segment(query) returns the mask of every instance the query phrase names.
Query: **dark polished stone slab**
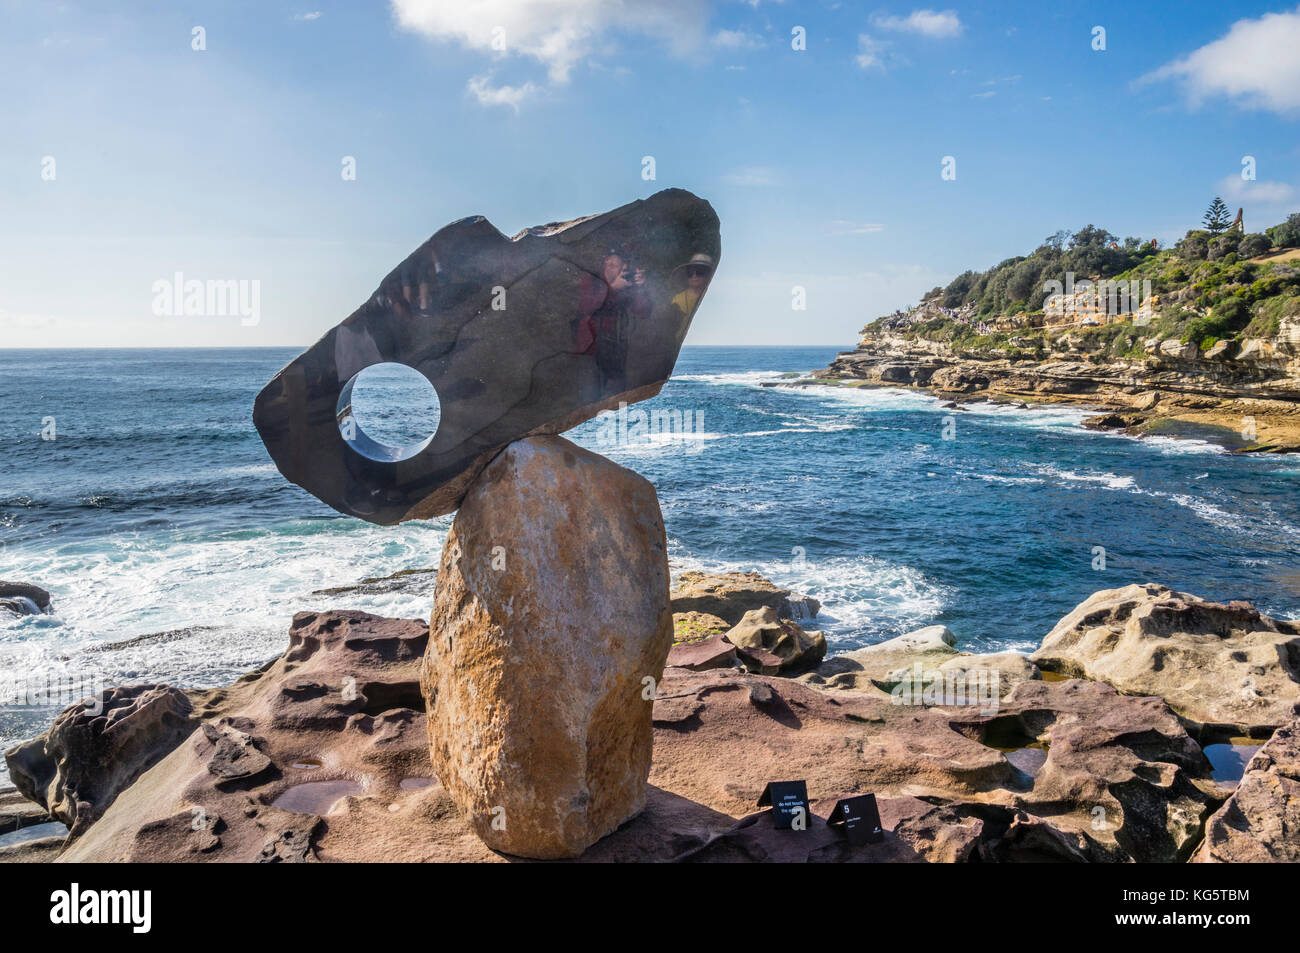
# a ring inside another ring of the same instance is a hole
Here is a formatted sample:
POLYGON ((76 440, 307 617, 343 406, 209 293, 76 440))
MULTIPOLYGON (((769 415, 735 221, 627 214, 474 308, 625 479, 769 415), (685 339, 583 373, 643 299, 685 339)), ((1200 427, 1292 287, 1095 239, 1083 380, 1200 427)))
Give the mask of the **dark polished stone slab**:
POLYGON ((655 396, 671 373, 683 340, 720 257, 719 221, 710 204, 686 191, 670 189, 598 216, 530 228, 508 239, 483 217, 466 218, 438 231, 386 277, 370 300, 277 374, 255 399, 254 422, 281 474, 341 512, 385 525, 454 511, 476 475, 507 444, 533 434, 559 434, 610 408, 655 396), (431 438, 414 446, 392 447, 373 438, 358 425, 351 408, 353 384, 361 370, 378 363, 405 364, 422 374, 436 389, 441 411, 431 438))

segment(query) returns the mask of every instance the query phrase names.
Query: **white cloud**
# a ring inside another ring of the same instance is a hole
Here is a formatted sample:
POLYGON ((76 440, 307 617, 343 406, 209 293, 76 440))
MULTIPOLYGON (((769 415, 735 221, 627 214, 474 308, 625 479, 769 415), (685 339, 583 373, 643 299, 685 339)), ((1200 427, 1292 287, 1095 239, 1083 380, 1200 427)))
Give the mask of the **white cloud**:
POLYGON ((893 31, 914 33, 933 38, 948 38, 957 36, 962 32, 963 26, 957 13, 953 10, 935 11, 928 9, 920 9, 914 11, 905 17, 876 15, 873 19, 874 25, 880 29, 893 31))
POLYGON ((859 223, 846 220, 837 220, 831 223, 833 235, 868 234, 881 232, 886 227, 882 223, 859 223))
POLYGON ((1219 194, 1233 202, 1256 202, 1266 206, 1285 204, 1294 200, 1297 195, 1297 190, 1289 184, 1281 182, 1243 180, 1239 173, 1225 177, 1218 183, 1219 194))
POLYGON ((712 45, 719 49, 733 51, 753 50, 761 48, 765 45, 763 38, 757 34, 749 33, 739 29, 735 30, 722 29, 713 34, 711 41, 712 45))
POLYGON ((854 60, 861 69, 870 69, 875 68, 885 70, 884 59, 888 46, 887 42, 880 41, 867 34, 860 34, 858 38, 858 45, 859 51, 854 60))
POLYGON ((1291 12, 1266 14, 1256 19, 1243 19, 1235 22, 1224 36, 1142 77, 1139 83, 1171 79, 1181 82, 1194 106, 1212 95, 1226 96, 1249 108, 1260 108, 1287 114, 1300 113, 1300 43, 1300 7, 1291 12))
POLYGON ((323 13, 320 11, 314 11, 306 13, 294 15, 293 19, 297 21, 313 21, 322 17, 323 13))
POLYGON ((773 170, 763 167, 743 167, 724 174, 721 180, 728 185, 751 186, 765 186, 777 184, 777 176, 773 170))
POLYGON ((664 42, 675 53, 681 56, 701 46, 708 17, 707 0, 658 0, 654 3, 609 2, 605 0, 389 0, 399 27, 438 42, 455 42, 470 49, 497 55, 524 55, 544 65, 552 84, 568 83, 573 68, 595 53, 608 50, 611 34, 618 32, 648 35, 664 42))
POLYGON ((490 74, 470 78, 467 84, 467 89, 482 106, 508 106, 518 113, 520 104, 536 95, 540 90, 530 81, 518 86, 502 85, 492 87, 490 74))

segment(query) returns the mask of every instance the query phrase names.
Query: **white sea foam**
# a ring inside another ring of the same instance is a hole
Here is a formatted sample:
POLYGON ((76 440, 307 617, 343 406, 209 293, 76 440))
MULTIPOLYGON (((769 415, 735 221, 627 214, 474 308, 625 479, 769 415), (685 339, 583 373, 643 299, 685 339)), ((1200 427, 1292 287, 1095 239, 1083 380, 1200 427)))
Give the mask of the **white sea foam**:
POLYGON ((684 553, 670 540, 673 572, 696 570, 711 572, 739 572, 755 570, 779 585, 818 599, 823 604, 820 613, 806 627, 823 629, 833 647, 846 648, 875 641, 932 623, 953 597, 953 591, 912 567, 891 563, 871 555, 832 557, 821 561, 808 555, 802 563, 795 559, 747 561, 702 557, 684 553))

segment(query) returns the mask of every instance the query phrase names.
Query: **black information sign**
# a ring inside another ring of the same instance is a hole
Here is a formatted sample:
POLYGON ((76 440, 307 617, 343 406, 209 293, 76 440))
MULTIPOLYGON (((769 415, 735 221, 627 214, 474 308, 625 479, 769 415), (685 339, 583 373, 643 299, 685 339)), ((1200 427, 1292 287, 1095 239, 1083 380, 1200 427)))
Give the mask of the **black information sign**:
POLYGON ((806 781, 769 782, 758 801, 760 807, 771 806, 775 829, 785 829, 807 830, 809 811, 806 781))
POLYGON ((869 843, 878 843, 884 839, 877 805, 874 793, 856 796, 838 801, 826 824, 833 826, 842 826, 851 845, 858 846, 869 843))

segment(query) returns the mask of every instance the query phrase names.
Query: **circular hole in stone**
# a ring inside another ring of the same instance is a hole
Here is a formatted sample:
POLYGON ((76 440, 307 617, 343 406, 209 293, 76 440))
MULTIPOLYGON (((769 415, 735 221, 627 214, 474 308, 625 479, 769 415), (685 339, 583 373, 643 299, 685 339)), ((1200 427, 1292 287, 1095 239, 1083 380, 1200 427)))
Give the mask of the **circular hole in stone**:
POLYGON ((425 376, 410 366, 388 362, 368 366, 353 377, 342 390, 335 412, 341 435, 352 448, 365 457, 379 461, 398 461, 411 458, 427 447, 436 433, 441 417, 440 401, 435 388, 425 376))

